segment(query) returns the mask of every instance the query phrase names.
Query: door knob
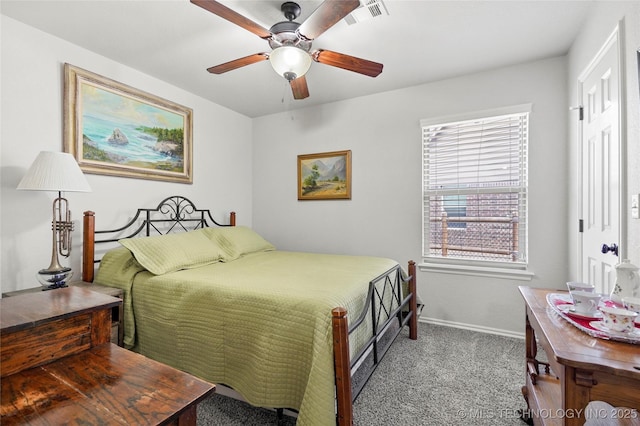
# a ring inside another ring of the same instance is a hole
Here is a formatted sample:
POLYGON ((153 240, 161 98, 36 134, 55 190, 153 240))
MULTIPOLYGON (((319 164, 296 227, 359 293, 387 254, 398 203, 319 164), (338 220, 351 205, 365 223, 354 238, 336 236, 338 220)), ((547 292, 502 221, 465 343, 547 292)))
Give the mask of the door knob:
POLYGON ((617 244, 613 243, 611 245, 603 244, 602 247, 601 251, 604 255, 605 254, 609 252, 612 252, 616 255, 614 256, 618 256, 618 250, 619 248, 617 244))

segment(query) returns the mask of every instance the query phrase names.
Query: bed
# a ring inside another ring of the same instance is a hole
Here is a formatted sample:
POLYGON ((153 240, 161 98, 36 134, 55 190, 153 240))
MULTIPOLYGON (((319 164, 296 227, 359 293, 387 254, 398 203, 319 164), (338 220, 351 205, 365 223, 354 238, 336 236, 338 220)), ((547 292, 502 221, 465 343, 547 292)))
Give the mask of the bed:
POLYGON ((235 226, 235 212, 230 214, 229 223, 222 224, 213 219, 210 210, 198 209, 188 198, 173 196, 163 200, 154 208, 140 208, 124 226, 110 230, 95 230, 95 212, 84 213, 83 280, 124 289, 124 346, 144 355, 212 382, 233 389, 252 405, 296 412, 298 425, 353 424, 353 402, 384 355, 404 327, 409 327, 409 339, 417 339, 418 302, 416 293, 415 264, 410 260, 406 273, 395 260, 375 257, 280 251, 248 227, 235 226))

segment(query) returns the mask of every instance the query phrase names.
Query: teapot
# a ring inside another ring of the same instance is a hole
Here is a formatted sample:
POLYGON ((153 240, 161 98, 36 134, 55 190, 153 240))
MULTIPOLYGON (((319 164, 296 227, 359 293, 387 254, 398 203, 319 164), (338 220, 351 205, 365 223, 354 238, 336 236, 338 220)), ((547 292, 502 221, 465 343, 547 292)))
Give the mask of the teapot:
POLYGON ((615 285, 610 295, 611 300, 617 303, 622 303, 622 298, 627 297, 640 297, 640 281, 639 268, 631 263, 628 259, 624 259, 616 265, 616 280, 615 285))

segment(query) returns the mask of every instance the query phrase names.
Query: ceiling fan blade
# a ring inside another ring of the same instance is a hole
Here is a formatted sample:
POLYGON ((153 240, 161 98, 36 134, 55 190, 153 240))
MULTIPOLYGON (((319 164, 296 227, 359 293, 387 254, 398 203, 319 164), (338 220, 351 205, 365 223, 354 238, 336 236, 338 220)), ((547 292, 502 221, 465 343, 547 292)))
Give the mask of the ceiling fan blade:
POLYGON ((332 51, 319 49, 315 52, 312 55, 313 60, 320 63, 344 69, 366 75, 371 77, 375 77, 381 73, 383 68, 383 64, 332 51))
POLYGON ((300 26, 298 32, 308 40, 313 40, 357 8, 360 4, 360 0, 325 0, 300 26))
POLYGON ((293 93, 294 99, 299 100, 309 97, 309 93, 307 83, 304 75, 291 81, 290 84, 293 93))
POLYGON ((215 66, 208 68, 207 71, 214 74, 221 74, 245 66, 258 62, 263 61, 268 59, 268 54, 264 53, 259 53, 251 55, 245 57, 234 60, 215 66))
POLYGON ((255 34, 264 39, 271 37, 271 33, 265 28, 242 15, 214 0, 189 0, 194 4, 214 14, 255 34))

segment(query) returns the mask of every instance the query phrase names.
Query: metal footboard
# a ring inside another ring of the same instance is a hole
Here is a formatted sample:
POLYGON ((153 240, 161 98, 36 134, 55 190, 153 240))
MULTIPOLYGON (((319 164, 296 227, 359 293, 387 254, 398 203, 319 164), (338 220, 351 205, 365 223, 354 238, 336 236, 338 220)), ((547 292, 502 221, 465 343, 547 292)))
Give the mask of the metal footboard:
POLYGON ((350 336, 365 322, 369 315, 371 319, 371 336, 351 359, 350 363, 352 376, 367 356, 372 355, 373 359, 373 367, 365 379, 356 383, 353 391, 352 401, 356 399, 380 361, 386 353, 393 341, 401 331, 403 326, 407 324, 411 316, 408 306, 411 299, 411 295, 402 298, 410 278, 404 279, 402 271, 399 265, 370 281, 365 308, 360 315, 350 326, 348 331, 350 336), (383 336, 390 342, 386 345, 379 344, 383 336), (398 323, 398 327, 394 329, 389 328, 396 319, 398 323), (390 338, 387 333, 392 333, 390 338))
POLYGON ((417 339, 417 304, 415 270, 415 263, 409 260, 407 277, 403 273, 402 268, 398 265, 370 281, 365 307, 355 321, 348 325, 346 308, 335 308, 332 312, 334 351, 334 364, 336 376, 336 396, 337 410, 336 421, 338 425, 351 425, 353 421, 353 403, 363 389, 384 356, 405 325, 409 325, 409 337, 413 340, 417 339), (371 327, 371 335, 351 358, 349 351, 349 337, 361 327, 366 327, 369 323, 371 327), (353 385, 352 378, 354 373, 361 368, 365 360, 372 357, 372 365, 365 373, 363 378, 353 385), (382 338, 389 342, 385 345, 380 345, 382 338), (397 328, 391 327, 397 320, 397 328), (368 316, 372 322, 367 321, 368 316))

